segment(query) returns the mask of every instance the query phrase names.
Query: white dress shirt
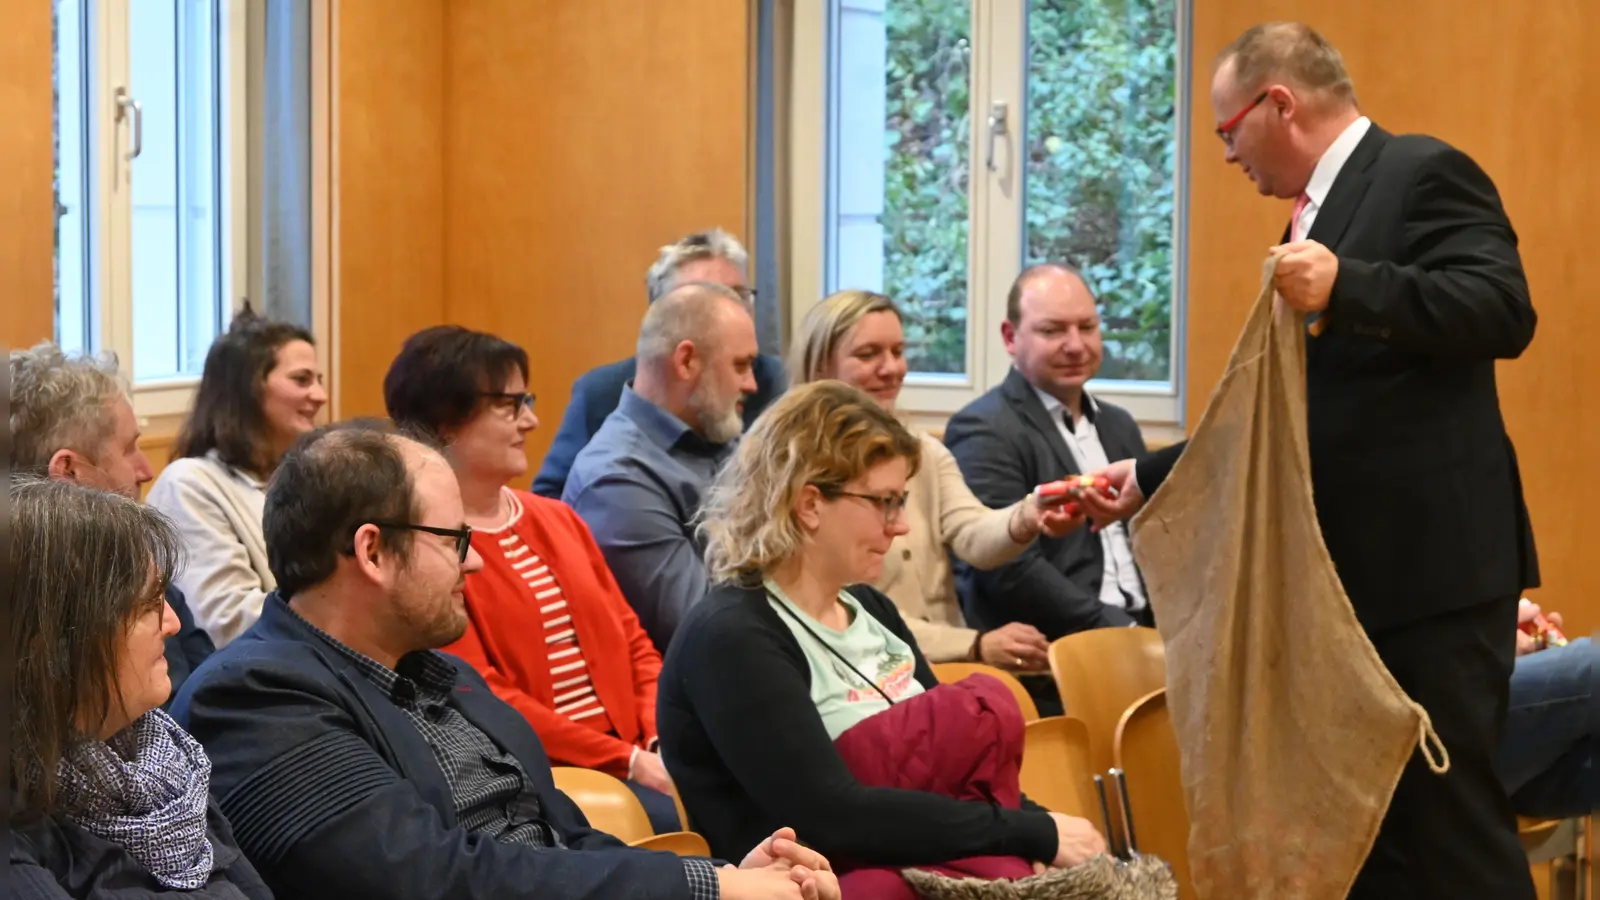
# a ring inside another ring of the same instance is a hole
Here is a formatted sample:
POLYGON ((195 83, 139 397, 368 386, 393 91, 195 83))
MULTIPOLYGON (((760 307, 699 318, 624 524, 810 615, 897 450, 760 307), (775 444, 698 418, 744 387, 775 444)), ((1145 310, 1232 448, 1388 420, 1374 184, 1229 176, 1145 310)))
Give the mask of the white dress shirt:
POLYGON ((1302 240, 1309 234, 1318 212, 1323 205, 1339 173, 1357 146, 1367 133, 1372 123, 1368 117, 1362 116, 1349 125, 1327 149, 1316 165, 1304 192, 1308 199, 1296 222, 1292 224, 1291 240, 1302 240))
MULTIPOLYGON (((1133 611, 1142 610, 1147 604, 1144 588, 1136 567, 1126 526, 1119 522, 1099 531, 1104 567, 1100 590, 1100 601, 1106 605, 1133 611)), ((1078 416, 1073 426, 1068 426, 1068 418, 1071 414, 1058 399, 1035 387, 1036 392, 1071 453, 1080 473, 1095 472, 1109 465, 1110 461, 1099 438, 1095 423, 1099 410, 1097 402, 1087 393, 1083 394, 1084 415, 1078 416)))
POLYGON ((1318 162, 1304 191, 1308 201, 1290 224, 1290 241, 1304 240, 1309 233, 1320 209, 1324 204, 1339 173, 1372 125, 1370 118, 1361 116, 1350 124, 1328 148, 1318 162))

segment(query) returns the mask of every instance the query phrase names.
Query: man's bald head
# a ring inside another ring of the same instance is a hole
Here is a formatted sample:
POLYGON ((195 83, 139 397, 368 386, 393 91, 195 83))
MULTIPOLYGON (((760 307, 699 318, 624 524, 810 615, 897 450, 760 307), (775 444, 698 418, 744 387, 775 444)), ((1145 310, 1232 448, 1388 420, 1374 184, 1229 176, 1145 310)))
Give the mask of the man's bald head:
POLYGON ((669 361, 678 347, 687 340, 703 353, 715 352, 721 332, 730 319, 750 319, 749 310, 740 296, 728 287, 708 282, 691 282, 670 290, 648 308, 641 325, 636 351, 639 365, 657 367, 669 361))
POLYGON ((1008 293, 1006 313, 1008 321, 1014 326, 1020 323, 1022 315, 1022 302, 1024 295, 1030 291, 1051 283, 1070 282, 1080 286, 1094 300, 1093 294, 1079 270, 1069 264, 1054 262, 1046 262, 1027 267, 1016 277, 1008 293))
POLYGON ((759 352, 751 310, 738 294, 723 285, 693 281, 675 288, 650 305, 643 320, 636 348, 637 370, 634 388, 640 395, 675 414, 714 444, 730 441, 742 431, 741 409, 744 396, 756 390, 752 366, 759 352))

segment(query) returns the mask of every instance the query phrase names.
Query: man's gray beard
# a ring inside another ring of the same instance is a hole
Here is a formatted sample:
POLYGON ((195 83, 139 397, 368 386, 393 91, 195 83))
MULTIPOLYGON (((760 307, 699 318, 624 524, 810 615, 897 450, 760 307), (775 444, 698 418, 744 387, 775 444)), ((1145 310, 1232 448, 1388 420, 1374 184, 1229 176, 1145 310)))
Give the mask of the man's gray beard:
POLYGON ((713 444, 725 444, 737 439, 745 428, 736 400, 724 409, 717 408, 709 385, 703 385, 689 399, 689 404, 700 424, 700 435, 713 444))

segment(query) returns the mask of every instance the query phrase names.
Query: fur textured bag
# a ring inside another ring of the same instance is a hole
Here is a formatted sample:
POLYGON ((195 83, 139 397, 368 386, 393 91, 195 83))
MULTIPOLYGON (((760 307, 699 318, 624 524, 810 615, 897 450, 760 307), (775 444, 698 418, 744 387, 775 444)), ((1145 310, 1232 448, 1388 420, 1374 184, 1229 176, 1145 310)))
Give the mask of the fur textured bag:
POLYGON ((1421 706, 1410 700, 1386 668, 1356 618, 1322 538, 1313 499, 1307 426, 1305 329, 1302 317, 1274 304, 1273 257, 1266 262, 1259 296, 1202 420, 1167 480, 1133 521, 1134 549, 1166 649, 1168 704, 1182 760, 1182 781, 1190 823, 1188 862, 1200 900, 1319 900, 1346 896, 1368 854, 1406 763, 1419 746, 1435 772, 1447 770, 1449 761, 1421 706))
POLYGON ((1101 855, 1070 869, 1052 869, 1038 875, 1012 881, 1002 880, 955 879, 922 870, 906 869, 901 874, 918 894, 927 900, 1177 900, 1177 886, 1166 864, 1151 856, 1139 857, 1126 864, 1119 864, 1109 856, 1101 855))

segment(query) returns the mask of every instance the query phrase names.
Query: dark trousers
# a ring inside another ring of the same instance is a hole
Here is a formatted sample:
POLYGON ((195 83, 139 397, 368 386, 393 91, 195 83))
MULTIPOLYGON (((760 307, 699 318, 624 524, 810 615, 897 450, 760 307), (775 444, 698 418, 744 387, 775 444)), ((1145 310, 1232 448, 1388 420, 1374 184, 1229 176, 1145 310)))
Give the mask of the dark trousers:
POLYGON ((1432 773, 1419 751, 1409 760, 1368 860, 1348 897, 1354 900, 1534 900, 1535 891, 1526 856, 1517 835, 1512 807, 1494 768, 1495 754, 1505 720, 1514 655, 1518 597, 1507 597, 1370 634, 1379 655, 1406 693, 1426 710, 1450 757, 1450 770, 1442 776, 1432 773))
POLYGON ((679 819, 676 807, 671 796, 628 779, 624 782, 640 801, 644 808, 650 821, 654 833, 659 834, 685 830, 679 819))

